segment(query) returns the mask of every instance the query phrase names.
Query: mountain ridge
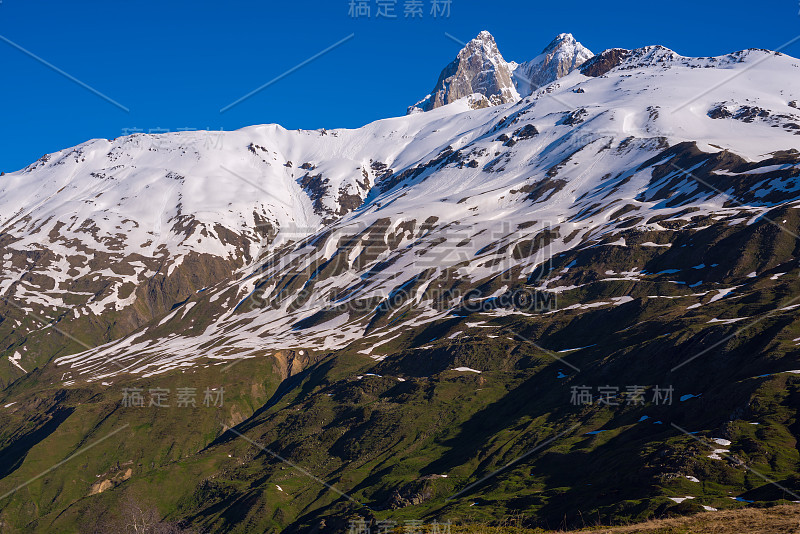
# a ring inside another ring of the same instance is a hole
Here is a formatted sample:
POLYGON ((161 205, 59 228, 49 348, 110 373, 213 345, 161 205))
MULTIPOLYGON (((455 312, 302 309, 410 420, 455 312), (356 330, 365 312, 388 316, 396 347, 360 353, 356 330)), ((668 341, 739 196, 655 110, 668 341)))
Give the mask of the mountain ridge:
POLYGON ((442 71, 432 93, 408 108, 408 114, 431 110, 465 97, 471 97, 470 107, 477 108, 514 102, 567 74, 592 57, 592 53, 575 40, 572 34, 562 33, 552 40, 537 57, 524 63, 506 62, 499 50, 493 36, 485 30, 464 46, 453 61, 442 71))

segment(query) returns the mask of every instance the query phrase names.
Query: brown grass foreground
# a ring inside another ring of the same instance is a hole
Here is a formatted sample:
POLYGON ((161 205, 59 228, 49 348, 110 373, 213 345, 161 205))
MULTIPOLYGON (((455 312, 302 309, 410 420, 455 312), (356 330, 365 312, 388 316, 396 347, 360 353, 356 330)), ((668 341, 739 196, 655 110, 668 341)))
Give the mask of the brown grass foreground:
POLYGON ((552 533, 569 534, 573 533, 590 534, 800 534, 800 505, 782 505, 769 508, 747 508, 699 513, 695 515, 655 520, 628 526, 608 527, 596 527, 572 531, 549 531, 524 529, 520 528, 476 526, 469 527, 453 526, 450 534, 539 534, 552 533))

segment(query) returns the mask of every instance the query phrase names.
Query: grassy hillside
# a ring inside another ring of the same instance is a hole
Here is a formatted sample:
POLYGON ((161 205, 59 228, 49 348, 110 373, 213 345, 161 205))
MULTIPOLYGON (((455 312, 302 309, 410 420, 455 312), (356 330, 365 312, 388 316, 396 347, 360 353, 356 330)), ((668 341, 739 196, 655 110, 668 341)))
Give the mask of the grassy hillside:
MULTIPOLYGON (((156 522, 208 532, 339 532, 353 521, 451 521, 453 525, 501 526, 508 517, 525 518, 521 526, 530 529, 580 528, 597 524, 636 523, 715 508, 720 513, 799 500, 800 379, 797 346, 800 329, 791 299, 800 293, 800 280, 792 248, 763 245, 778 232, 763 227, 726 225, 671 235, 672 251, 657 257, 636 242, 660 240, 659 235, 627 235, 627 247, 594 247, 558 257, 554 271, 574 262, 583 267, 560 275, 573 288, 559 293, 559 313, 505 313, 491 309, 457 312, 435 322, 406 330, 368 356, 359 341, 340 351, 282 351, 233 363, 210 360, 149 377, 121 374, 105 381, 63 383, 64 369, 48 363, 7 386, 0 396, 0 522, 3 532, 112 532, 135 509, 156 522), (170 391, 170 408, 149 405, 151 388, 170 391), (133 387, 145 393, 144 407, 124 406, 123 395, 133 387), (224 404, 204 406, 205 388, 225 388, 224 404), (178 388, 196 389, 195 406, 176 406, 178 388), (633 280, 604 278, 631 268, 635 264, 648 273, 633 280), (683 243, 698 243, 714 257, 698 257, 683 243), (592 402, 579 402, 578 391, 588 392, 592 402), (720 297, 720 289, 733 286, 735 291, 720 297), (676 268, 668 280, 658 272, 676 268), (634 385, 642 391, 637 401, 631 392, 634 385)), ((390 310, 382 320, 389 321, 404 310, 390 310)))

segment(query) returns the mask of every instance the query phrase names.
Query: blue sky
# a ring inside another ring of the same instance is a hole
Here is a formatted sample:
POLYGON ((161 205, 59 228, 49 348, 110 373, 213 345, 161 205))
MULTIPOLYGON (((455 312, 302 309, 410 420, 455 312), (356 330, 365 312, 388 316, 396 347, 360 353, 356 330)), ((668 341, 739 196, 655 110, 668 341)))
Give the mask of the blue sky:
MULTIPOLYGON (((794 0, 754 4, 743 1, 674 1, 661 3, 619 0, 611 8, 607 2, 451 1, 449 17, 431 17, 431 0, 422 0, 423 18, 404 18, 405 0, 395 1, 396 19, 376 19, 379 0, 371 0, 371 17, 351 18, 348 13, 350 0, 240 1, 141 0, 124 2, 33 0, 1 0, 0 5, 0 120, 0 171, 19 170, 42 155, 97 137, 113 138, 136 129, 148 132, 183 129, 235 129, 252 124, 278 123, 288 128, 356 127, 377 119, 404 114, 406 107, 429 92, 442 69, 461 48, 445 32, 467 41, 484 28, 493 33, 506 60, 522 61, 534 57, 558 33, 569 32, 596 53, 610 47, 630 48, 661 43, 685 55, 717 55, 749 47, 776 49, 800 34, 800 5, 794 0), (225 112, 219 110, 352 34, 352 38, 225 112), (9 40, 130 110, 125 111, 14 47, 9 40)), ((800 57, 800 40, 782 51, 800 57)))

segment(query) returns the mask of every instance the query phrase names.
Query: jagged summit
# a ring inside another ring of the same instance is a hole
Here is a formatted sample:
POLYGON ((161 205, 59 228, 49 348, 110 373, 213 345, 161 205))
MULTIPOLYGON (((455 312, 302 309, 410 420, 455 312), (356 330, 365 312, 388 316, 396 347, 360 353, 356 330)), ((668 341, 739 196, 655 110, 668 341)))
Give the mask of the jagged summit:
POLYGON ((533 94, 540 88, 548 85, 578 69, 584 76, 595 77, 602 76, 613 70, 634 70, 653 67, 664 69, 679 67, 704 68, 729 67, 747 61, 749 57, 780 56, 784 54, 768 50, 752 48, 716 57, 686 57, 666 47, 659 45, 650 45, 634 49, 612 48, 595 55, 570 33, 560 33, 534 59, 521 63, 505 60, 490 32, 482 31, 468 43, 442 72, 432 92, 414 105, 408 108, 408 114, 431 110, 467 97, 467 105, 474 109, 515 102, 533 94))
POLYGON ((539 56, 527 62, 520 64, 514 71, 513 76, 516 87, 521 96, 527 96, 537 89, 554 81, 568 74, 593 57, 593 53, 576 40, 571 33, 561 33, 547 45, 539 56))
POLYGON ((432 92, 413 106, 409 107, 408 113, 428 111, 471 95, 475 95, 470 102, 471 107, 478 108, 512 102, 529 95, 536 89, 564 76, 593 56, 592 52, 583 46, 569 33, 560 34, 548 44, 542 52, 532 60, 522 63, 508 62, 503 58, 491 33, 484 30, 468 43, 442 72, 432 92))
POLYGON ((487 31, 482 31, 461 50, 456 57, 442 72, 432 92, 409 109, 409 113, 431 110, 476 93, 485 97, 475 107, 483 107, 517 101, 520 96, 515 87, 512 77, 512 70, 499 51, 493 36, 487 31))
POLYGON ((574 46, 574 45, 579 44, 571 33, 561 33, 549 43, 541 53, 546 53, 560 47, 564 43, 568 43, 574 46))

